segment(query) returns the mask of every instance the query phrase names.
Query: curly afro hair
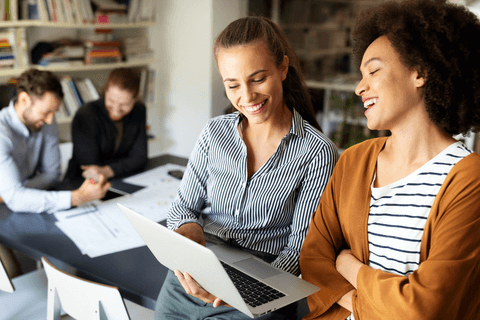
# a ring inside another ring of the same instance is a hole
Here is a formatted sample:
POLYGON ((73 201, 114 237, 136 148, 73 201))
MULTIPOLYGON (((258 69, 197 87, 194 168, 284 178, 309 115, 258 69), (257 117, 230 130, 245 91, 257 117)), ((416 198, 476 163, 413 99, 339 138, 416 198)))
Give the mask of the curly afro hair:
POLYGON ((354 42, 354 59, 359 67, 364 53, 370 44, 380 36, 386 35, 406 66, 414 68, 426 74, 425 93, 425 102, 430 119, 440 128, 451 135, 472 131, 476 132, 480 131, 480 23, 476 16, 465 7, 449 3, 445 0, 408 0, 400 2, 390 1, 364 11, 359 16, 352 34, 354 42))

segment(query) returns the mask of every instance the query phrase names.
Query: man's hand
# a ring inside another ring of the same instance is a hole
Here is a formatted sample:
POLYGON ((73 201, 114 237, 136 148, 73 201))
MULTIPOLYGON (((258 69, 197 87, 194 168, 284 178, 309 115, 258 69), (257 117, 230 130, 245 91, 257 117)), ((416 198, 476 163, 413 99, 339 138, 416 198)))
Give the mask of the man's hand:
POLYGON ((98 176, 102 175, 108 180, 114 176, 114 173, 110 166, 85 165, 82 165, 81 168, 83 170, 82 175, 84 178, 88 179, 92 178, 97 181, 99 180, 98 176))
POLYGON ((177 229, 174 231, 200 244, 204 246, 206 245, 206 243, 202 227, 199 224, 195 223, 186 223, 181 226, 177 229))
POLYGON ((175 274, 180 282, 186 293, 195 297, 207 303, 212 303, 215 308, 219 306, 227 306, 232 307, 225 302, 206 291, 200 286, 198 284, 188 273, 183 273, 178 270, 175 270, 175 274))
POLYGON ((81 203, 97 199, 100 199, 104 197, 111 185, 105 178, 103 175, 99 175, 97 183, 94 179, 86 179, 82 184, 79 189, 72 191, 71 202, 71 206, 76 206, 81 203))
POLYGON ((0 204, 3 204, 4 202, 2 198, 0 196, 0 204))

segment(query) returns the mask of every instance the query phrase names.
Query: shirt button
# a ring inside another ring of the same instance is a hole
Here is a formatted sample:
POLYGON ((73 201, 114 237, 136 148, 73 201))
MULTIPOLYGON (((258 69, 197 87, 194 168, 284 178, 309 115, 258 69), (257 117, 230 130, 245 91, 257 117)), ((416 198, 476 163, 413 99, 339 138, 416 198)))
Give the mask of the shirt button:
POLYGON ((246 186, 246 182, 243 182, 242 185, 245 189, 246 186))
POLYGON ((239 214, 239 209, 236 209, 235 214, 237 217, 239 214))

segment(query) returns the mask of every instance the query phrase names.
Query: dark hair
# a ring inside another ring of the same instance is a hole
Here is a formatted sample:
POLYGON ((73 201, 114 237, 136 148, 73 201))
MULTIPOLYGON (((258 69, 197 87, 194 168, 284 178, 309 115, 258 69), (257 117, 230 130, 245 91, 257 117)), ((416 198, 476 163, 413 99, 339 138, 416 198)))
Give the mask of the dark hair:
POLYGON ((112 85, 116 86, 123 90, 130 92, 134 98, 137 98, 140 88, 140 74, 139 70, 131 68, 118 68, 111 71, 108 76, 107 81, 103 89, 104 93, 105 93, 109 86, 112 85))
POLYGON ((298 59, 287 39, 279 27, 270 20, 264 17, 245 17, 232 22, 220 33, 215 42, 214 49, 215 60, 220 48, 230 48, 239 45, 246 45, 258 41, 263 41, 269 51, 274 59, 276 65, 280 66, 283 62, 285 54, 289 59, 288 72, 286 78, 282 83, 284 100, 288 108, 293 112, 294 108, 307 121, 314 127, 321 131, 320 125, 318 123, 313 109, 309 92, 305 84, 298 59))
POLYGON ((52 72, 48 71, 43 71, 36 69, 29 69, 21 74, 19 78, 16 79, 16 90, 17 96, 23 91, 30 95, 40 97, 46 92, 50 92, 54 94, 58 99, 62 100, 64 95, 61 85, 58 79, 52 72))
POLYGON ((476 16, 465 7, 449 3, 444 0, 407 0, 399 3, 390 1, 364 11, 358 18, 352 34, 354 42, 354 55, 357 65, 360 65, 364 53, 370 44, 380 36, 387 36, 400 57, 405 66, 415 68, 426 75, 425 92, 425 103, 430 119, 440 128, 450 135, 480 130, 480 23, 476 16))

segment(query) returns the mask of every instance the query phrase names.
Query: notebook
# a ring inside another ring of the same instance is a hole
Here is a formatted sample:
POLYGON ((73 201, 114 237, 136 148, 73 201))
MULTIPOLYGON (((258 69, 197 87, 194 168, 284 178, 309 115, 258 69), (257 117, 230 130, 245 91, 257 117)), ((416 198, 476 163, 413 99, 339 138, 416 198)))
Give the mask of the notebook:
POLYGON ((320 290, 321 289, 289 273, 274 267, 251 254, 226 244, 214 245, 205 247, 145 217, 122 205, 117 203, 121 210, 145 242, 149 249, 161 264, 170 269, 189 273, 205 290, 218 297, 235 308, 252 318, 260 316, 278 309, 299 300, 320 290), (251 282, 239 286, 244 288, 255 286, 255 289, 246 290, 237 288, 234 283, 245 282, 251 282), (250 297, 256 293, 260 293, 260 298, 250 297))

